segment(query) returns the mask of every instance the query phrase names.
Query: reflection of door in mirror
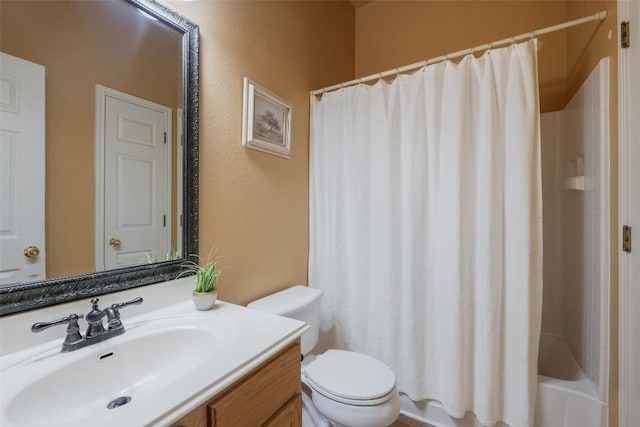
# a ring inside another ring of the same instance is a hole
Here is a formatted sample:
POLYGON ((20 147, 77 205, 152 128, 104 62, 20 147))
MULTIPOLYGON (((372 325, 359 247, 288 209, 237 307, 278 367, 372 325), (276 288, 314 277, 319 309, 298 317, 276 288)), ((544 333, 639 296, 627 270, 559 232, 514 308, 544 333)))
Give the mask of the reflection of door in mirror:
POLYGON ((19 282, 45 279, 44 189, 45 127, 45 67, 7 54, 0 53, 0 253, 0 285, 19 282))
POLYGON ((171 156, 169 150, 171 146, 171 124, 172 112, 170 108, 119 91, 96 85, 96 128, 98 132, 96 151, 96 184, 96 212, 104 212, 103 220, 96 220, 96 241, 97 269, 111 269, 164 260, 170 252, 171 231, 171 156))
MULTIPOLYGON (((176 199, 177 178, 176 171, 176 110, 182 106, 182 51, 183 34, 160 22, 152 20, 138 12, 137 8, 125 1, 0 1, 0 51, 42 65, 46 67, 45 126, 45 211, 44 216, 46 247, 38 246, 43 254, 46 250, 46 277, 52 279, 96 271, 96 222, 101 212, 95 212, 97 193, 95 162, 96 85, 102 85, 171 108, 171 174, 171 208, 169 212, 172 219, 171 238, 167 247, 182 250, 176 243, 177 224, 176 199)), ((112 237, 121 239, 123 252, 126 240, 121 234, 108 237, 102 251, 113 250, 107 241, 112 237)), ((166 253, 156 253, 151 256, 159 261, 164 260, 166 253)), ((148 262, 146 258, 138 263, 148 262)))

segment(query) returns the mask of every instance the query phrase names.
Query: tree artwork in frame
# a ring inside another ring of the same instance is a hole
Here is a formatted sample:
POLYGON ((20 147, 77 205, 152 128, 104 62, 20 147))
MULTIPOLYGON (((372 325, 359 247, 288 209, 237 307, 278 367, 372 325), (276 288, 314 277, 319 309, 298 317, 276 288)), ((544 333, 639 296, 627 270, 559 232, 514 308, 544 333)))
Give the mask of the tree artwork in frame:
POLYGON ((242 145, 251 148, 282 157, 290 158, 290 150, 291 107, 286 101, 245 77, 244 81, 242 145))

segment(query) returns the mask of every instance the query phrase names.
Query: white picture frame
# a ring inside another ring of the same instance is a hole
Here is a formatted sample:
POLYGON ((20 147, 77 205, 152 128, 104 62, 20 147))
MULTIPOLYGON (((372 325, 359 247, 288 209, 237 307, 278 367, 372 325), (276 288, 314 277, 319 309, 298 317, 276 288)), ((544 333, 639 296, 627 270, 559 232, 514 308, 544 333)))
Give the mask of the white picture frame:
POLYGON ((281 157, 290 158, 291 152, 291 142, 290 138, 291 124, 291 106, 283 99, 245 77, 243 78, 243 111, 242 142, 243 146, 281 157))

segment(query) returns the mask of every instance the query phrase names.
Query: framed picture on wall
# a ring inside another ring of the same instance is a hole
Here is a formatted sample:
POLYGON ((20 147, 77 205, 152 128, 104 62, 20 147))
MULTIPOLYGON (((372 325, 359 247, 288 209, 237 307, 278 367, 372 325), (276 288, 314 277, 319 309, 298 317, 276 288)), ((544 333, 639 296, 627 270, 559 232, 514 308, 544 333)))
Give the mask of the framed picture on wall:
POLYGON ((245 77, 244 82, 242 146, 251 148, 282 157, 290 158, 291 107, 286 101, 245 77))

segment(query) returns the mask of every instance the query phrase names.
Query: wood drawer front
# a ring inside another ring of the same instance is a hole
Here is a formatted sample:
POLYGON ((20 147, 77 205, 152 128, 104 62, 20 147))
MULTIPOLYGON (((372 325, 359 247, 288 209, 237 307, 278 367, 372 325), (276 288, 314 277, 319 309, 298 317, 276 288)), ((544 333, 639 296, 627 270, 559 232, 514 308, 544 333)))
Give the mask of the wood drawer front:
POLYGON ((259 426, 263 424, 294 397, 300 394, 301 388, 301 379, 300 344, 299 340, 240 380, 228 391, 208 405, 213 426, 217 427, 240 426, 259 426))

